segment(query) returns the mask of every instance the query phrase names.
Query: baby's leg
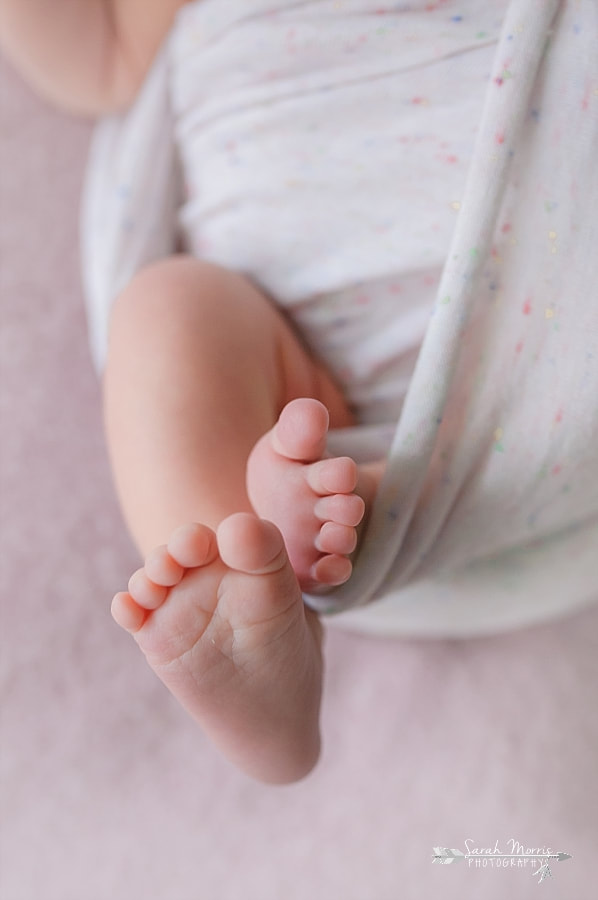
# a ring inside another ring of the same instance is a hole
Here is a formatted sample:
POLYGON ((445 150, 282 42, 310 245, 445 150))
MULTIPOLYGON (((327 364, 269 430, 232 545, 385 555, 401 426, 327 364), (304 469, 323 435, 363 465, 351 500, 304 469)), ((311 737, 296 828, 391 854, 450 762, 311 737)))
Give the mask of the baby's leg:
POLYGON ((231 513, 253 510, 246 490, 246 463, 255 443, 274 426, 283 407, 294 398, 305 397, 319 399, 329 410, 331 427, 345 427, 353 422, 342 395, 322 368, 308 354, 277 309, 244 278, 219 267, 181 256, 145 268, 115 302, 112 315, 108 359, 104 382, 105 419, 109 448, 118 492, 128 526, 142 554, 167 541, 174 528, 194 520, 214 528, 231 513))
MULTIPOLYGON (((279 313, 245 279, 216 267, 181 257, 145 269, 115 303, 105 384, 105 417, 110 451, 121 501, 130 529, 143 553, 160 544, 113 603, 113 616, 134 636, 157 674, 227 755, 249 773, 264 780, 285 781, 305 775, 317 758, 319 746, 318 716, 321 685, 321 634, 317 617, 303 606, 300 589, 278 530, 254 516, 245 487, 246 461, 259 438, 271 431, 284 404, 298 397, 319 399, 328 407, 332 423, 342 428, 351 418, 337 389, 299 343, 279 313)), ((306 398, 303 402, 307 429, 320 414, 321 406, 306 398)), ((320 444, 325 432, 317 425, 311 441, 320 444)), ((353 482, 345 485, 348 501, 354 503, 353 482)), ((312 465, 318 454, 309 446, 306 451, 312 465)), ((325 460, 333 478, 337 460, 325 460)), ((306 478, 305 490, 318 500, 306 478)))

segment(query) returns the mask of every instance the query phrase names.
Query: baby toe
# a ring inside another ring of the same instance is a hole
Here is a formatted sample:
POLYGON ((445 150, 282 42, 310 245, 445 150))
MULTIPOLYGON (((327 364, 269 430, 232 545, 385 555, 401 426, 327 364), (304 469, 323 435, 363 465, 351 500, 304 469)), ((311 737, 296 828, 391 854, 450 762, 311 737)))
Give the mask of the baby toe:
POLYGON ((168 587, 156 584, 147 575, 144 569, 139 569, 130 577, 128 585, 128 591, 130 595, 137 604, 147 610, 157 609, 164 601, 168 593, 168 587))
POLYGON ((308 484, 315 493, 320 495, 349 493, 355 490, 358 477, 358 471, 356 463, 350 457, 340 457, 318 461, 306 467, 306 472, 308 484))
POLYGON ((337 524, 333 522, 325 522, 316 538, 316 547, 320 552, 331 554, 348 555, 354 551, 357 543, 357 535, 355 529, 352 527, 337 524))
POLYGON ((333 555, 326 555, 316 562, 312 569, 313 576, 317 582, 332 586, 339 585, 345 582, 350 578, 352 571, 352 565, 349 559, 345 556, 333 555))
POLYGON ((320 458, 325 450, 326 438, 329 422, 329 415, 325 406, 317 400, 309 398, 299 398, 288 403, 282 411, 278 421, 272 433, 272 443, 275 451, 292 460, 308 462, 320 458))
POLYGON ((314 513, 320 521, 330 521, 342 525, 356 527, 361 521, 365 512, 365 502, 358 494, 337 494, 319 498, 314 507, 314 513))
POLYGON ((280 571, 288 562, 283 538, 278 528, 272 523, 248 513, 236 513, 221 522, 218 528, 217 537, 221 558, 231 569, 257 575, 280 571))
POLYGON ((174 586, 179 583, 186 569, 176 561, 169 553, 167 547, 164 545, 155 549, 146 559, 144 569, 147 576, 150 580, 157 585, 168 587, 174 586))
POLYGON ((176 529, 172 534, 167 545, 168 552, 172 559, 180 566, 184 568, 192 568, 207 565, 215 560, 218 552, 215 532, 207 526, 197 523, 190 523, 176 529))
POLYGON ((114 619, 117 624, 128 632, 135 633, 141 628, 147 616, 147 611, 138 605, 128 592, 119 592, 114 596, 111 607, 111 612, 114 619))

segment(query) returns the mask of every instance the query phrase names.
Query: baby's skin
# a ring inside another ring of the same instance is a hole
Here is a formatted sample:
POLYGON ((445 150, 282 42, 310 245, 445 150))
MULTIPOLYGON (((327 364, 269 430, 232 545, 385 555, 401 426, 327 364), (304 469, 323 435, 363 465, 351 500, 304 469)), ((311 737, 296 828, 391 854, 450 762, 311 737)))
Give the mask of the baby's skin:
MULTIPOLYGON (((359 524, 376 488, 379 471, 358 467, 348 458, 327 458, 325 452, 328 413, 335 429, 351 425, 351 416, 339 391, 253 284, 234 273, 177 254, 140 270, 111 309, 109 350, 103 385, 106 430, 117 490, 131 534, 143 554, 160 543, 111 604, 115 620, 134 636, 152 668, 227 756, 253 777, 272 782, 291 781, 306 775, 318 759, 322 630, 316 614, 303 606, 302 591, 318 592, 349 579, 359 524)), ((133 101, 183 0, 77 3, 55 2, 49 18, 45 0, 6 0, 0 7, 2 46, 33 87, 68 111, 95 116, 119 112, 133 101)))
POLYGON ((225 518, 215 531, 197 522, 176 529, 165 546, 158 547, 129 581, 128 591, 116 594, 111 608, 116 621, 133 635, 154 671, 228 758, 255 778, 272 783, 296 780, 309 772, 319 756, 319 712, 322 676, 322 629, 317 616, 303 604, 302 590, 317 591, 349 579, 352 566, 350 556, 357 544, 357 529, 375 487, 375 472, 360 470, 350 458, 325 458, 328 412, 318 400, 298 399, 285 406, 275 427, 258 441, 247 463, 247 490, 257 515, 243 512, 225 518))

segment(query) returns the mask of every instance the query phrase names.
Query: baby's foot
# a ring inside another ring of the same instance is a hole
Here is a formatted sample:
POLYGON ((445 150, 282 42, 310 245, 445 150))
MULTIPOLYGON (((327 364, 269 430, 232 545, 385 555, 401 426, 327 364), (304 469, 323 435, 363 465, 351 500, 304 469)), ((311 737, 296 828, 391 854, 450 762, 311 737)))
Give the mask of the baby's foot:
POLYGON ((288 559, 281 534, 275 526, 247 513, 238 513, 221 522, 217 534, 205 526, 193 524, 176 529, 167 545, 157 548, 129 581, 128 591, 116 595, 111 609, 116 622, 132 633, 154 671, 227 756, 249 774, 268 782, 296 781, 312 768, 319 754, 319 708, 321 689, 321 629, 316 615, 304 607, 299 586, 288 559))
POLYGON ((260 439, 250 455, 247 470, 247 489, 253 507, 260 516, 275 523, 283 535, 291 563, 303 591, 313 591, 345 582, 351 576, 352 564, 348 557, 355 549, 357 541, 356 528, 364 515, 365 501, 355 493, 359 473, 355 462, 348 457, 326 458, 325 448, 329 417, 325 406, 314 399, 296 399, 285 406, 275 427, 260 439))

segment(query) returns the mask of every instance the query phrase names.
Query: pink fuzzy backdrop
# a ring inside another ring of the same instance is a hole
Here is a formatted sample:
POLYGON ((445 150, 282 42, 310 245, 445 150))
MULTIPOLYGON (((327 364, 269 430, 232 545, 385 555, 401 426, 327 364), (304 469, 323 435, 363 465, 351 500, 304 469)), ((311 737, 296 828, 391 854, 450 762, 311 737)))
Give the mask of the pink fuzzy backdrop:
POLYGON ((118 514, 102 437, 100 393, 87 348, 78 258, 78 201, 91 126, 46 108, 4 64, 0 70, 1 112, 0 130, 1 472, 2 651, 1 844, 0 898, 7 900, 426 900, 551 898, 585 900, 596 897, 598 832, 598 606, 561 622, 502 637, 465 641, 379 640, 329 629, 323 723, 325 749, 319 768, 302 784, 272 788, 253 783, 222 760, 149 671, 131 640, 112 623, 108 608, 113 591, 122 588, 139 561, 118 514), (508 852, 511 837, 525 845, 567 851, 573 859, 552 864, 552 876, 539 886, 530 869, 468 869, 467 864, 431 865, 432 846, 464 848, 464 840, 508 852))

